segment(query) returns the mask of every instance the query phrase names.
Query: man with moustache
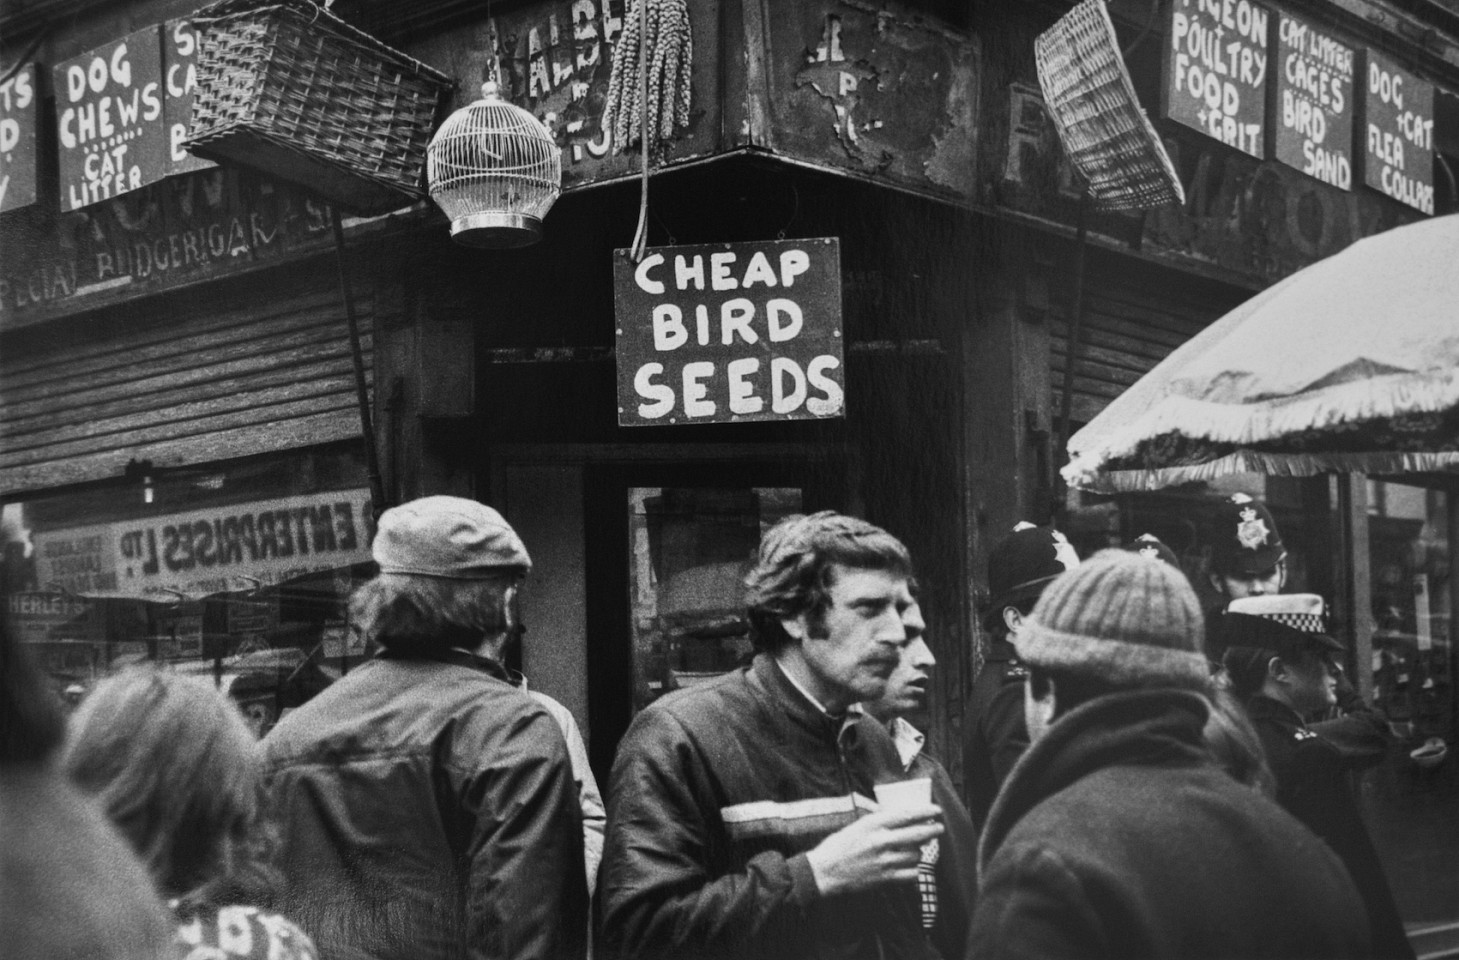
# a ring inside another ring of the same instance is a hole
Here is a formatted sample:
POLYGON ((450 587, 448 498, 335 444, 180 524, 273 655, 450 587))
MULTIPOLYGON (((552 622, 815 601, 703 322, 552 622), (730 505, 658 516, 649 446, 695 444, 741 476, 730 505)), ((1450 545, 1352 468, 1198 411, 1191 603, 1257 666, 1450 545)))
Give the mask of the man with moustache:
POLYGON ((915 880, 921 847, 943 833, 938 806, 923 802, 883 811, 872 798, 877 784, 905 779, 895 746, 885 729, 858 706, 882 695, 906 648, 924 632, 910 556, 898 539, 866 521, 826 511, 785 518, 762 538, 757 562, 746 578, 748 612, 757 653, 749 665, 710 682, 667 695, 637 715, 620 746, 610 778, 608 830, 598 889, 601 952, 614 957, 873 958, 931 960, 940 954, 923 930, 915 880))

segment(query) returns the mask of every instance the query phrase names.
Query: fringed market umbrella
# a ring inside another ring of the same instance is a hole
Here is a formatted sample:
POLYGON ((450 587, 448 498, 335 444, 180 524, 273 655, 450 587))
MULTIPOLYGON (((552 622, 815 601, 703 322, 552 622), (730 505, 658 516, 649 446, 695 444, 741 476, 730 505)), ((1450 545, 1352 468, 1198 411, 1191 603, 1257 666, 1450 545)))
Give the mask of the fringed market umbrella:
POLYGON ((1459 470, 1459 215, 1449 215, 1394 229, 1366 239, 1283 280, 1220 319, 1171 354, 1069 439, 1064 479, 1073 487, 1106 492, 1147 490, 1244 471, 1281 475, 1309 475, 1327 472, 1399 473, 1459 470))

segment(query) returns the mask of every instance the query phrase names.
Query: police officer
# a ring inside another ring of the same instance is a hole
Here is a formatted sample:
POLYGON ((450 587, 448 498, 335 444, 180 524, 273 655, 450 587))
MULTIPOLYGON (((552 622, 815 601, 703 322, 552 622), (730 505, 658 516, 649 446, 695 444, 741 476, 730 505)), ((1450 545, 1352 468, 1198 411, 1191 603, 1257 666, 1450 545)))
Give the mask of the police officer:
POLYGON ((1235 493, 1218 505, 1211 527, 1209 574, 1210 584, 1225 601, 1247 597, 1280 593, 1285 584, 1287 552, 1272 514, 1263 503, 1243 493, 1235 493))
POLYGON ((1022 522, 990 552, 988 570, 990 599, 983 612, 983 623, 991 638, 984 663, 976 679, 964 716, 963 767, 969 812, 980 830, 1001 784, 1029 742, 1024 716, 1024 683, 1028 674, 1017 658, 1013 643, 1043 589, 1058 575, 1079 565, 1077 553, 1064 535, 1052 527, 1022 522))
POLYGON ((1182 569, 1179 559, 1174 550, 1153 534, 1147 532, 1137 537, 1133 540, 1123 545, 1122 549, 1136 553, 1148 559, 1163 561, 1178 570, 1182 569))
POLYGON ((1350 774, 1383 759, 1390 736, 1382 715, 1366 707, 1351 689, 1340 689, 1342 644, 1326 632, 1322 597, 1310 593, 1283 596, 1266 595, 1234 600, 1209 626, 1224 648, 1223 658, 1234 694, 1243 702, 1262 743, 1276 786, 1276 800, 1331 846, 1348 869, 1368 909, 1376 957, 1409 959, 1414 956, 1380 861, 1361 815, 1350 774), (1336 708, 1347 707, 1341 717, 1323 722, 1308 722, 1336 708))

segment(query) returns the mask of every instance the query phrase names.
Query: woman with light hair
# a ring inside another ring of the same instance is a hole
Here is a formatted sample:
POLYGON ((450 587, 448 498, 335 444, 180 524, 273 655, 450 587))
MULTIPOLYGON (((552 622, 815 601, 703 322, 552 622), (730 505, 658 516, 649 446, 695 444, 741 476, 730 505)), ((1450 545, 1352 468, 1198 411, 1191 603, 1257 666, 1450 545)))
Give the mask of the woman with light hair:
POLYGON ((94 796, 143 861, 175 914, 178 957, 314 960, 317 955, 311 939, 292 922, 267 910, 275 879, 268 860, 270 833, 264 811, 257 742, 235 704, 204 679, 139 667, 105 679, 87 696, 73 717, 62 764, 77 785, 94 796))

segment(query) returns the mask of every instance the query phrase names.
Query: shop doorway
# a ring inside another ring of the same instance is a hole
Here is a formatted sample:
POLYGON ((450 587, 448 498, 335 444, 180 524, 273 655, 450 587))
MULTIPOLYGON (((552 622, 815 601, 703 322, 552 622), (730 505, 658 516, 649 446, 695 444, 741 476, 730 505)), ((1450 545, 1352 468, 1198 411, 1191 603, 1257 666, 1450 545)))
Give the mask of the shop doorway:
POLYGON ((829 488, 826 471, 806 462, 759 462, 611 465, 590 468, 585 479, 588 702, 592 733, 590 755, 597 776, 607 778, 617 744, 635 714, 661 695, 705 681, 737 667, 752 653, 749 626, 744 616, 742 578, 752 564, 762 533, 789 514, 841 507, 841 490, 829 488))

